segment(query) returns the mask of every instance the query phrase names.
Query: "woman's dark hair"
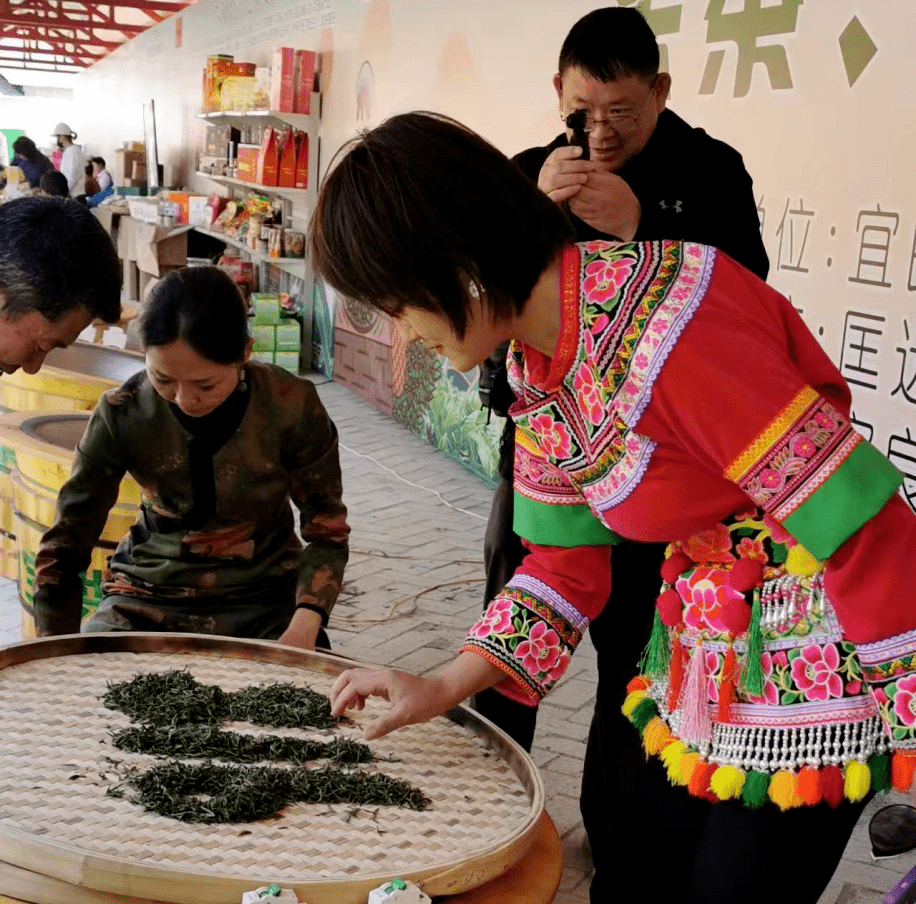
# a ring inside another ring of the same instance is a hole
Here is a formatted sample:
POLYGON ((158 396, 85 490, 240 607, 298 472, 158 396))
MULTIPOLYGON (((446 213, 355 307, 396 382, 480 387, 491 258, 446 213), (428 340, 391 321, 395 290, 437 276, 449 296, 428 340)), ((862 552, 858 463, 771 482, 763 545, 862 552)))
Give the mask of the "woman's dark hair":
POLYGON ((66 176, 62 173, 56 170, 49 170, 41 175, 39 182, 39 188, 48 195, 66 198, 70 196, 69 188, 66 176))
POLYGON ((341 159, 324 181, 309 231, 309 252, 314 268, 336 291, 395 316, 409 306, 446 316, 459 338, 464 336, 470 304, 469 283, 480 292, 494 321, 520 313, 540 276, 564 245, 574 240, 573 228, 561 210, 496 148, 467 127, 438 113, 416 112, 394 116, 343 147, 341 159))
POLYGON ((42 156, 33 140, 25 136, 20 136, 13 142, 13 149, 14 153, 30 161, 36 162, 42 156))
POLYGON ((208 361, 219 364, 234 364, 242 361, 248 341, 247 314, 243 300, 237 286, 225 272, 215 266, 184 268, 170 272, 152 291, 140 328, 143 347, 167 345, 179 338, 208 361))
POLYGON ((655 35, 643 15, 636 8, 606 7, 592 11, 577 21, 568 34, 560 50, 558 72, 562 76, 566 70, 573 67, 602 82, 611 82, 634 75, 646 81, 654 79, 659 69, 659 49, 655 35))

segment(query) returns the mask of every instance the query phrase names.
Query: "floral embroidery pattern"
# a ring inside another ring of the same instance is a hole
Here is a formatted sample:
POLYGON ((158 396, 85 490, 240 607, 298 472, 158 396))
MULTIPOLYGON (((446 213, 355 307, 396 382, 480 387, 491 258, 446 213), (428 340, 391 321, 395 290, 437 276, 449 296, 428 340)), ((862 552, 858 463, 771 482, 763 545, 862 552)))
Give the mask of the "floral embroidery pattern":
POLYGON ((626 284, 633 269, 633 260, 628 258, 618 258, 614 259, 598 258, 587 263, 583 269, 582 289, 589 298, 601 305, 605 305, 615 300, 621 290, 626 284))
POLYGON ((573 385, 576 391, 577 400, 580 408, 588 420, 595 426, 601 425, 605 418, 605 402, 601 386, 596 377, 594 369, 584 362, 579 365, 573 380, 573 385))
POLYGON ((537 436, 542 447, 548 456, 554 459, 564 459, 569 457, 573 446, 570 433, 566 425, 560 421, 553 418, 550 413, 546 412, 530 417, 530 426, 537 436))
POLYGON ((743 600, 743 595, 730 587, 727 583, 727 572, 721 569, 708 566, 699 566, 677 580, 675 588, 685 604, 684 621, 687 625, 698 630, 710 629, 718 634, 727 633, 728 629, 723 619, 723 610, 727 602, 732 599, 743 600))
POLYGON ((807 700, 825 700, 831 697, 839 698, 843 695, 844 687, 843 682, 837 671, 840 664, 839 654, 835 646, 831 645, 824 646, 808 645, 791 663, 792 677, 796 685, 804 694, 807 700))

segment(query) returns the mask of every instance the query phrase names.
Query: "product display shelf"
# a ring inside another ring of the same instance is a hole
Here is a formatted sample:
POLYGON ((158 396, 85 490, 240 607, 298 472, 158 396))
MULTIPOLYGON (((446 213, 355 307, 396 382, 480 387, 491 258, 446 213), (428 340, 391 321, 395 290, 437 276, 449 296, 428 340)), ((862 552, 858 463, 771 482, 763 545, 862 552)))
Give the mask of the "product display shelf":
POLYGON ((286 270, 296 276, 304 277, 306 268, 306 262, 304 258, 291 258, 287 257, 275 258, 249 247, 246 243, 223 233, 214 231, 198 225, 193 227, 196 231, 225 243, 225 244, 246 252, 254 262, 271 264, 286 270))
POLYGON ((221 184, 250 189, 260 193, 281 196, 296 200, 309 198, 310 189, 300 189, 272 186, 267 186, 237 178, 197 171, 196 175, 221 184))
POLYGON ((320 94, 316 92, 312 94, 311 112, 307 114, 268 110, 225 111, 199 112, 196 117, 214 122, 223 122, 233 120, 249 121, 271 119, 289 124, 301 130, 313 133, 318 124, 318 113, 320 101, 320 94))

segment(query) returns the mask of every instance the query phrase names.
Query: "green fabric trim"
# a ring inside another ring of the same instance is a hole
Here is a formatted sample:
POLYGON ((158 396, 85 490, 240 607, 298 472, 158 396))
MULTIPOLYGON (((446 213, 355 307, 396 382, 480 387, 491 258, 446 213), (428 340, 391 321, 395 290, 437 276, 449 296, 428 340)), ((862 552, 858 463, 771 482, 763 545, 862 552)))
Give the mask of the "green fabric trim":
POLYGON ((587 505, 551 505, 537 502, 514 492, 513 530, 521 538, 538 544, 562 547, 613 545, 622 542, 623 538, 605 526, 587 505))
POLYGON ((864 440, 855 447, 844 463, 794 512, 784 522, 786 529, 819 560, 827 559, 850 537, 879 512, 903 482, 903 474, 871 444, 864 440))

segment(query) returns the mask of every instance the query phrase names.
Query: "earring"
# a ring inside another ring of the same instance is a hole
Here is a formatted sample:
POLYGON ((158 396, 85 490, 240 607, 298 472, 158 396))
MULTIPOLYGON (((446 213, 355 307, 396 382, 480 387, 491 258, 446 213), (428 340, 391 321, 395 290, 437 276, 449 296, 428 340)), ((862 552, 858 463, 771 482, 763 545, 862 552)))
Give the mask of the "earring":
POLYGON ((245 371, 243 367, 240 367, 238 375, 239 379, 238 385, 237 387, 238 391, 243 393, 247 391, 248 387, 245 378, 245 371))

